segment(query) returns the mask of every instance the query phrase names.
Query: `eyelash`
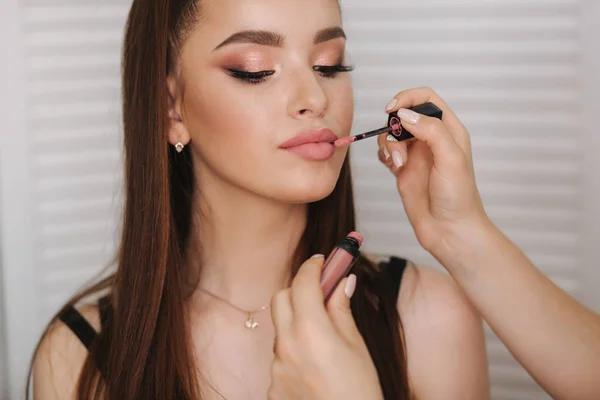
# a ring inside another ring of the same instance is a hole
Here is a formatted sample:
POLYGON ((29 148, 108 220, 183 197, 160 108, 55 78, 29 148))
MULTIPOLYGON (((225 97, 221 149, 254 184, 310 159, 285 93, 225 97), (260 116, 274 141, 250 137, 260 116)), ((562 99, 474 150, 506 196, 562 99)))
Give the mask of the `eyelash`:
POLYGON ((316 66, 312 68, 318 72, 322 75, 327 78, 334 78, 337 74, 345 72, 350 72, 355 68, 352 66, 347 66, 340 64, 332 66, 316 66))
MULTIPOLYGON (((231 76, 235 78, 251 84, 258 84, 264 82, 266 78, 274 74, 276 71, 267 71, 251 72, 232 69, 228 69, 231 76)), ((355 69, 351 66, 347 66, 340 64, 330 66, 314 66, 313 70, 320 73, 324 78, 335 78, 340 73, 353 71, 351 70, 355 69)))

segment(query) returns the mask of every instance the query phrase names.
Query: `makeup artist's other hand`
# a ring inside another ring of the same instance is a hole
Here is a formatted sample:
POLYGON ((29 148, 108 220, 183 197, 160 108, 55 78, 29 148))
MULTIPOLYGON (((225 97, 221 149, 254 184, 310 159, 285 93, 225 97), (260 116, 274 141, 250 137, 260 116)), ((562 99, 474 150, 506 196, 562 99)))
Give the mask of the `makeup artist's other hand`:
POLYGON ((357 328, 350 309, 350 297, 353 293, 356 281, 354 275, 341 281, 325 308, 320 282, 320 274, 324 260, 322 256, 316 256, 306 261, 301 267, 290 288, 279 292, 272 301, 272 315, 276 333, 274 348, 275 357, 271 370, 271 384, 268 394, 269 400, 309 399, 314 400, 345 400, 384 399, 376 370, 365 343, 357 328))
POLYGON ((381 135, 378 139, 380 160, 396 175, 398 190, 402 198, 406 212, 421 245, 436 257, 450 256, 452 243, 469 235, 477 234, 487 227, 489 221, 483 207, 474 176, 470 137, 468 131, 444 101, 429 88, 418 88, 399 92, 386 108, 386 112, 398 111, 403 126, 417 138, 405 142, 388 141, 386 135, 381 135), (442 120, 418 114, 406 108, 429 102, 438 106, 443 112, 442 120))

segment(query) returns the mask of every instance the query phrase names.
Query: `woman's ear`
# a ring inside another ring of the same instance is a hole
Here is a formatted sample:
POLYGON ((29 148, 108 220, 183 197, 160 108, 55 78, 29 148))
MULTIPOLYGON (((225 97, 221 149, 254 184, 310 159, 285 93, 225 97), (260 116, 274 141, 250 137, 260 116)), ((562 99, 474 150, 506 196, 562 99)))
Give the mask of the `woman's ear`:
POLYGON ((170 123, 168 133, 168 139, 169 143, 177 147, 179 143, 184 146, 188 144, 191 139, 189 133, 183 121, 182 114, 182 104, 179 86, 176 78, 172 76, 169 76, 166 81, 169 96, 168 97, 168 114, 170 123))

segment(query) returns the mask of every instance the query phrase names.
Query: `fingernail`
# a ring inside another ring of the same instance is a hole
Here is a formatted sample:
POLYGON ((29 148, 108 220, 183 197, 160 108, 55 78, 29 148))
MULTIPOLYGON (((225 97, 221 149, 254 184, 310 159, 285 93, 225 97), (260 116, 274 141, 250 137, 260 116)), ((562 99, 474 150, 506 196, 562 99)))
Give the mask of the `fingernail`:
POLYGON ((393 163, 396 168, 400 168, 403 164, 403 158, 401 153, 397 150, 393 150, 391 155, 393 163))
POLYGON ((398 110, 398 115, 400 119, 412 124, 415 124, 419 122, 420 116, 419 114, 413 111, 408 109, 403 108, 398 110))
POLYGON ((352 274, 350 274, 347 280, 344 291, 347 297, 351 298, 354 293, 356 286, 356 275, 352 274))
POLYGON ((397 104, 397 100, 396 99, 392 99, 386 106, 385 111, 387 112, 391 111, 392 108, 397 104))
POLYGON ((324 255, 322 254, 316 254, 310 257, 311 259, 318 258, 324 258, 324 255))
POLYGON ((386 161, 389 160, 390 156, 390 154, 387 148, 385 147, 383 147, 383 153, 386 161))
POLYGON ((394 137, 393 135, 387 135, 386 140, 390 142, 394 142, 397 141, 394 137))

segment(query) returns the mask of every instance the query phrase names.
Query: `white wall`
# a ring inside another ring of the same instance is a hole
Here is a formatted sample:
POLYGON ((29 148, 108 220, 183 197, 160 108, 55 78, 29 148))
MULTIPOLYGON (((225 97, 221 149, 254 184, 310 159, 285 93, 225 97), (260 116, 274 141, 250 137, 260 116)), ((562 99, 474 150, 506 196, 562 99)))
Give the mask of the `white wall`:
MULTIPOLYGON (((357 68, 354 74, 357 105, 355 133, 384 124, 383 106, 395 92, 411 86, 430 85, 446 98, 471 131, 478 179, 486 207, 493 219, 556 283, 600 311, 600 268, 593 268, 600 259, 600 246, 595 245, 600 234, 600 144, 592 119, 600 108, 598 71, 600 67, 597 44, 591 39, 600 35, 598 2, 578 0, 403 1, 343 0, 344 15, 351 53, 357 68)), ((8 370, 14 399, 21 390, 31 348, 48 318, 73 291, 106 264, 115 246, 120 180, 119 55, 123 24, 129 4, 128 0, 88 0, 82 3, 65 0, 1 0, 0 5, 0 109, 3 125, 0 146, 0 247, 8 355, 0 363, 0 377, 8 370)), ((375 141, 366 141, 353 148, 357 197, 361 229, 373 253, 403 255, 423 264, 438 265, 418 245, 409 226, 390 177, 375 158, 375 141)), ((488 336, 494 400, 548 398, 516 363, 490 331, 488 336)))

